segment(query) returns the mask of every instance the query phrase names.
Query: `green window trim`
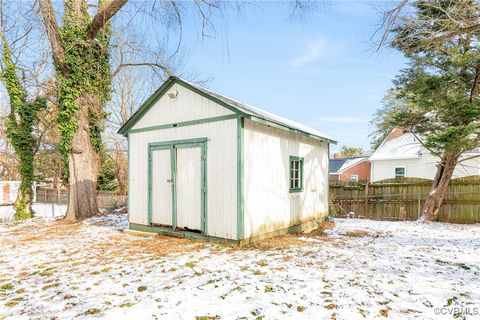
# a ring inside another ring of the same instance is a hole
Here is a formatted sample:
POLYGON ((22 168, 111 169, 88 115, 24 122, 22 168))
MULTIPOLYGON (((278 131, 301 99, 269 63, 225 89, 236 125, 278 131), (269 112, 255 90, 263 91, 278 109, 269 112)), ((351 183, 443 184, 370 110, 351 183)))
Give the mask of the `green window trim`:
POLYGON ((302 192, 303 190, 303 186, 304 162, 304 158, 302 157, 290 156, 289 159, 289 192, 291 193, 295 193, 302 192), (295 171, 297 171, 298 175, 297 177, 293 176, 295 171))

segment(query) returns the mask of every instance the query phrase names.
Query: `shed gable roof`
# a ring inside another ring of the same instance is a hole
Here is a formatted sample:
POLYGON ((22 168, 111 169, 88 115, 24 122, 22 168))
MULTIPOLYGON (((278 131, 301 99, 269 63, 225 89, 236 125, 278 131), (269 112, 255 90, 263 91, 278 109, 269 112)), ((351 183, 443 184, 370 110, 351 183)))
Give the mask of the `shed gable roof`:
POLYGON ((311 136, 331 143, 337 143, 334 140, 317 130, 296 122, 255 107, 249 105, 208 90, 202 87, 184 80, 177 77, 171 76, 165 81, 163 85, 152 94, 117 132, 126 136, 129 131, 137 122, 171 87, 175 82, 180 85, 236 113, 258 122, 279 127, 283 129, 287 129, 296 134, 311 136))

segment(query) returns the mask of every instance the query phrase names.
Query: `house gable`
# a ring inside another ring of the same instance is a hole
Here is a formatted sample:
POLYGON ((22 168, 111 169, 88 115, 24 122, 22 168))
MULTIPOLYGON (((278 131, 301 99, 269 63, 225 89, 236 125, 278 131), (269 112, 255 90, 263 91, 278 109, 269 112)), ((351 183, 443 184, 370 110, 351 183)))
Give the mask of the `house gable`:
POLYGON ((119 132, 125 134, 130 131, 136 131, 165 126, 174 126, 177 124, 192 124, 193 121, 236 115, 234 111, 230 110, 219 104, 199 94, 180 81, 168 81, 158 90, 140 107, 139 112, 132 117, 119 132))
POLYGON ((240 102, 210 91, 176 77, 171 76, 130 118, 117 132, 127 136, 129 132, 150 130, 195 124, 199 123, 223 120, 241 116, 268 126, 275 127, 299 135, 310 137, 322 142, 335 143, 337 142, 316 130, 290 120, 240 102), (186 109, 179 107, 171 107, 180 100, 186 109), (170 116, 162 115, 163 108, 171 112, 170 116), (189 95, 192 99, 183 99, 189 95), (201 104, 207 106, 202 110, 201 104), (181 100, 178 96, 185 96, 181 100), (175 100, 175 102, 166 99, 175 100))

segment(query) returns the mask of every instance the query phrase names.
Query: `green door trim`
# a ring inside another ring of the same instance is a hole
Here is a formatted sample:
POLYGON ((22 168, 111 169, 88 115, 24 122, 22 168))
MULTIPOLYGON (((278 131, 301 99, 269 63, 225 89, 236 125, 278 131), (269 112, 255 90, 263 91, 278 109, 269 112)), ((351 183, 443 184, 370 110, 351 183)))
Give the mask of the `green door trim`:
POLYGON ((152 225, 152 183, 153 179, 152 174, 152 152, 156 150, 169 149, 170 151, 171 167, 172 191, 172 227, 175 231, 177 227, 177 208, 176 171, 177 171, 176 150, 180 148, 197 147, 201 147, 201 228, 202 235, 207 232, 207 176, 207 144, 208 138, 198 138, 194 139, 177 140, 151 143, 148 144, 148 214, 148 225, 152 225))
MULTIPOLYGON (((152 161, 152 155, 153 151, 160 150, 170 150, 171 179, 175 183, 174 178, 173 169, 174 159, 172 159, 173 153, 173 147, 170 145, 159 145, 151 146, 149 143, 148 148, 148 177, 147 181, 148 185, 147 212, 147 221, 148 225, 152 225, 152 184, 153 180, 152 175, 153 177, 152 170, 153 172, 152 161)), ((173 188, 174 184, 172 184, 172 196, 173 198, 174 192, 173 188)), ((172 208, 174 204, 172 197, 172 208)), ((172 221, 173 224, 173 218, 172 221)))

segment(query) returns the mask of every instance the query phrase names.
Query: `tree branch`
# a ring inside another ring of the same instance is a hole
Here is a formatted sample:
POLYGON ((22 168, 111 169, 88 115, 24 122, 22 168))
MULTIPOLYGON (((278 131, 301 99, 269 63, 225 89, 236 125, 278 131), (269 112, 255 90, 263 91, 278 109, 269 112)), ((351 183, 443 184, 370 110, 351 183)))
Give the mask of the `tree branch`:
POLYGON ((473 156, 472 156, 461 159, 462 160, 457 161, 457 164, 461 163, 468 160, 474 159, 480 157, 480 154, 478 154, 473 156))
POLYGON ((51 0, 39 0, 40 10, 42 14, 45 27, 52 50, 53 56, 54 61, 60 71, 64 74, 68 74, 68 68, 65 59, 65 54, 64 49, 62 45, 60 36, 59 29, 56 19, 55 14, 51 0))
POLYGON ((128 0, 114 0, 107 5, 98 12, 93 19, 87 31, 87 37, 90 39, 94 39, 98 33, 115 14, 125 5, 128 0))
POLYGON ((158 63, 143 62, 141 63, 122 63, 119 65, 118 66, 112 74, 112 78, 114 78, 123 68, 128 67, 147 66, 154 68, 158 68, 162 70, 169 75, 171 75, 172 74, 170 70, 166 67, 158 63))

